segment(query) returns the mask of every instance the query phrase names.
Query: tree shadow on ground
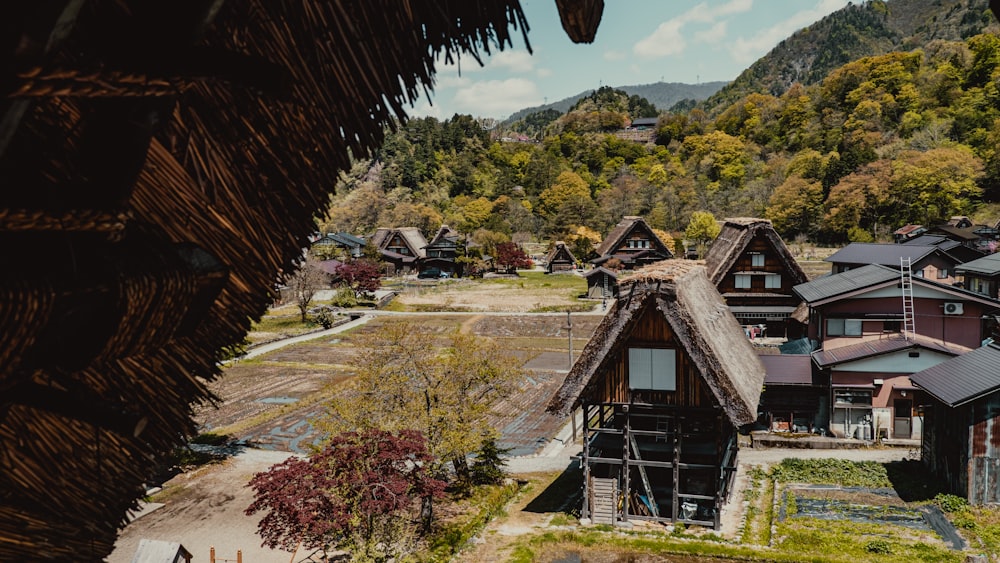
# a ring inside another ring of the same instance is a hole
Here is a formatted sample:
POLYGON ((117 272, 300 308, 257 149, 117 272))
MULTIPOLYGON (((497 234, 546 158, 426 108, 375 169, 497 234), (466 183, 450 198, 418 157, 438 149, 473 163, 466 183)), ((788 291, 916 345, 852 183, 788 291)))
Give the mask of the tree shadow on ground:
POLYGON ((527 504, 523 511, 534 513, 545 513, 564 512, 579 516, 582 494, 583 474, 578 463, 574 461, 554 480, 539 494, 527 504))
POLYGON ((900 498, 906 502, 917 502, 931 500, 939 493, 945 492, 940 481, 933 478, 921 461, 908 459, 884 464, 889 479, 900 498))

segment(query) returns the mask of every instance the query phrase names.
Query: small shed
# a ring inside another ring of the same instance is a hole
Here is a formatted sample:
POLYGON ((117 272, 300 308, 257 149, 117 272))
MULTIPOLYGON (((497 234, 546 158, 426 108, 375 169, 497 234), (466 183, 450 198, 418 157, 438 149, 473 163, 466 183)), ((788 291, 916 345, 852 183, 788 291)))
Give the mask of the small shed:
POLYGON ((982 347, 912 375, 911 382, 928 393, 932 400, 923 407, 923 428, 922 461, 932 474, 946 484, 950 492, 965 497, 973 505, 1000 505, 1000 343, 990 343, 982 347))
POLYGON ((602 267, 596 267, 584 274, 588 286, 587 297, 593 299, 618 298, 618 273, 612 270, 602 267))
POLYGON ((546 273, 550 273, 570 272, 575 270, 577 261, 575 257, 564 241, 557 241, 552 249, 548 254, 546 258, 546 273))
POLYGON ((582 408, 583 414, 584 517, 596 523, 613 523, 632 519, 693 524, 719 528, 721 510, 730 495, 736 467, 738 429, 755 421, 766 370, 699 263, 684 260, 668 260, 642 269, 622 280, 621 295, 598 327, 547 409, 563 416, 582 408))
POLYGON ((159 540, 145 539, 141 539, 138 547, 130 563, 190 563, 193 557, 191 553, 179 543, 159 540))

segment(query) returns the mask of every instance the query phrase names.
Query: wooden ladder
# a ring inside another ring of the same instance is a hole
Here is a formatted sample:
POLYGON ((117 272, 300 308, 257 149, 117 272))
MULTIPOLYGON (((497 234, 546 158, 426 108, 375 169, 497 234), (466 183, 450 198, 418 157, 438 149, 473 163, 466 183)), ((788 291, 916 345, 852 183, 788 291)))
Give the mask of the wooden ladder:
POLYGON ((613 525, 616 520, 618 489, 617 479, 611 478, 598 478, 594 477, 591 481, 591 514, 592 522, 596 524, 608 524, 613 525))
POLYGON ((910 257, 901 257, 900 260, 902 298, 903 312, 903 335, 905 340, 911 340, 915 335, 915 319, 913 299, 912 265, 910 257))
MULTIPOLYGON (((649 501, 649 504, 653 517, 659 517, 658 510, 651 486, 644 466, 638 464, 637 468, 649 501)), ((633 449, 636 461, 642 461, 638 446, 634 436, 630 434, 629 439, 631 446, 633 449)))

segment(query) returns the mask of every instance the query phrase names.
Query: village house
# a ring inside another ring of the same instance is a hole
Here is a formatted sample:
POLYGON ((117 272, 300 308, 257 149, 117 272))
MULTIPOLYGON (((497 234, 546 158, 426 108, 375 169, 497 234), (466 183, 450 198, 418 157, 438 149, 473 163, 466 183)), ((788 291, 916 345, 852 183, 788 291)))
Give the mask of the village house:
POLYGON ((894 242, 901 243, 919 236, 926 232, 927 228, 922 225, 914 224, 909 224, 896 230, 892 233, 893 235, 894 242))
POLYGON ((390 274, 399 274, 416 273, 419 260, 425 256, 424 252, 427 242, 420 230, 414 227, 404 227, 402 228, 379 228, 370 239, 373 245, 379 250, 381 260, 389 266, 390 274))
POLYGON ((621 280, 621 296, 606 315, 547 408, 561 416, 583 409, 583 517, 597 523, 612 524, 636 519, 719 527, 721 510, 731 495, 738 449, 737 430, 757 420, 758 402, 765 375, 764 368, 740 327, 709 280, 704 266, 688 260, 667 260, 642 269, 621 280))
POLYGON ((731 218, 726 220, 721 230, 705 256, 705 263, 709 278, 723 297, 733 314, 741 325, 755 328, 763 324, 767 336, 786 336, 787 320, 802 300, 791 289, 796 285, 809 280, 769 220, 753 218, 731 218))
POLYGON ((951 493, 964 497, 973 505, 1000 505, 1000 344, 992 342, 977 349, 912 375, 912 382, 929 395, 932 400, 923 407, 923 438, 921 459, 931 474, 945 484, 951 493))
POLYGON ((341 259, 358 258, 362 255, 363 249, 366 243, 364 239, 345 232, 339 232, 335 233, 327 233, 320 237, 311 244, 311 254, 328 258, 337 258, 341 259))
POLYGON ((817 424, 838 436, 865 438, 910 438, 920 435, 919 406, 924 398, 908 379, 910 374, 931 367, 977 347, 992 332, 1000 303, 967 290, 904 274, 892 267, 869 265, 838 274, 822 277, 793 288, 809 308, 808 339, 819 343, 819 349, 811 353, 814 363, 830 386, 829 409, 821 405, 817 424))
POLYGON ((673 258, 673 254, 653 231, 651 227, 640 216, 626 216, 609 232, 596 251, 598 258, 591 261, 594 266, 604 266, 609 260, 617 259, 623 269, 630 270, 663 260, 673 258))
POLYGON ((459 245, 462 241, 461 235, 446 225, 442 225, 429 244, 423 246, 423 257, 417 260, 418 276, 434 278, 445 277, 460 277, 463 273, 461 264, 457 262, 459 245))
POLYGON ((932 279, 945 284, 952 284, 960 280, 955 277, 954 268, 963 261, 936 245, 895 244, 889 243, 851 243, 825 259, 832 264, 832 273, 837 274, 868 265, 881 265, 899 270, 903 259, 907 260, 914 276, 932 279))
POLYGON ((994 299, 1000 298, 1000 253, 988 255, 960 265, 955 268, 956 274, 963 277, 963 287, 969 290, 994 299))
POLYGON ((903 242, 902 244, 922 246, 936 246, 961 263, 965 263, 982 257, 985 254, 981 251, 951 239, 944 235, 938 234, 925 234, 903 242))
POLYGON ((577 260, 565 242, 558 240, 545 258, 545 269, 546 273, 574 272, 576 268, 577 260))

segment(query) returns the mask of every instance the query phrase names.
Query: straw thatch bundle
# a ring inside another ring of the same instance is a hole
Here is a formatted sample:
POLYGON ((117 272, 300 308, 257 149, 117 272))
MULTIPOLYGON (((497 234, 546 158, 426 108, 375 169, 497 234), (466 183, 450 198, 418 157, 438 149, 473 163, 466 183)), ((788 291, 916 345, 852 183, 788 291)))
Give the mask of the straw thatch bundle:
POLYGON ((579 406, 584 396, 599 387, 601 373, 612 365, 616 356, 626 348, 628 338, 643 314, 661 314, 711 390, 716 401, 734 425, 744 425, 754 421, 765 374, 763 366, 744 333, 707 277, 704 265, 698 261, 682 260, 666 260, 643 268, 620 280, 621 287, 619 300, 601 322, 563 384, 548 405, 550 412, 566 415, 579 406))
POLYGON ((404 106, 432 86, 437 57, 471 56, 510 44, 509 29, 527 31, 518 0, 366 0, 135 2, 57 0, 6 5, 0 34, 0 249, 0 561, 100 560, 109 553, 126 512, 142 494, 142 485, 169 452, 193 433, 192 406, 211 399, 206 388, 224 351, 238 342, 269 302, 279 273, 293 268, 339 171, 349 168, 351 156, 365 156, 383 140, 383 128, 404 115, 404 106))

